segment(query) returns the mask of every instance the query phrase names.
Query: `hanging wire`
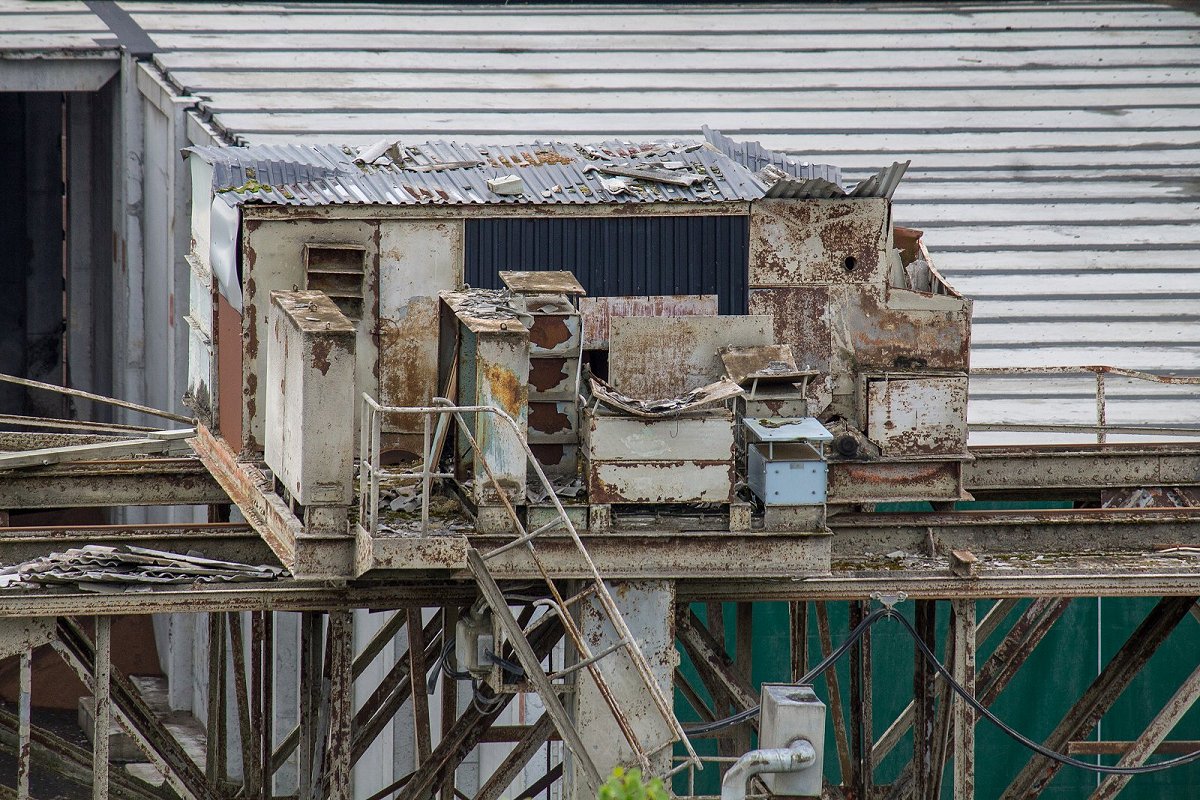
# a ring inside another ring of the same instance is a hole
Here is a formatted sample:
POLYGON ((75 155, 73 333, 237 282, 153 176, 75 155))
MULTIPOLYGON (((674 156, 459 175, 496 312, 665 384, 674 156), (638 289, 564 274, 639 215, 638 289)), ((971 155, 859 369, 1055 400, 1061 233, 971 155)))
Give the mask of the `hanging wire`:
MULTIPOLYGON (((1113 775, 1136 775, 1160 772, 1200 761, 1200 749, 1168 760, 1140 766, 1112 766, 1090 763, 1056 751, 1041 744, 1016 731, 975 698, 973 694, 956 681, 949 669, 944 666, 906 618, 891 607, 883 607, 872 612, 857 625, 840 645, 800 678, 797 684, 808 685, 831 666, 878 621, 886 617, 896 620, 913 640, 917 649, 936 671, 967 704, 1020 745, 1044 757, 1062 764, 1095 773, 1113 775)), ((715 732, 744 723, 758 715, 761 707, 755 706, 728 717, 702 725, 686 728, 688 735, 697 735, 715 732)))

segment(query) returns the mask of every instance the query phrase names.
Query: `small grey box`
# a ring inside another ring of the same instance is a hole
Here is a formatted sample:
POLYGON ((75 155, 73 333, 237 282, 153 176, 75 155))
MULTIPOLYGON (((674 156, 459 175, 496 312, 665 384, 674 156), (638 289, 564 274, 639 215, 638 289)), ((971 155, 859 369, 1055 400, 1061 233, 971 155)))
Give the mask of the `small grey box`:
POLYGON ((804 797, 820 797, 822 784, 826 706, 816 695, 811 687, 791 684, 762 684, 759 746, 765 749, 789 747, 797 739, 806 739, 812 746, 816 755, 814 765, 795 773, 762 774, 762 778, 771 794, 804 797))
POLYGON ((784 444, 751 443, 747 455, 747 483, 755 494, 767 505, 820 505, 825 503, 827 487, 827 465, 816 450, 806 443, 797 442, 784 444))

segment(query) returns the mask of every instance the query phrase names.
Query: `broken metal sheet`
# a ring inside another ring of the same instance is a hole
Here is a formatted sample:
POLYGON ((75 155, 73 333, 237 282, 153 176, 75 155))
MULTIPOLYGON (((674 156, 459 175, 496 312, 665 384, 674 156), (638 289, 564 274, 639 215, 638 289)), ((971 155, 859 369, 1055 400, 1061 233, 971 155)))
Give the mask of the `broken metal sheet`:
MULTIPOLYGON (((588 164, 582 169, 584 173, 595 171, 621 177, 652 181, 669 185, 687 188, 704 181, 704 176, 690 173, 679 173, 648 166, 640 167, 629 165, 601 164, 588 164)), ((628 190, 628 183, 621 182, 619 191, 614 191, 606 185, 606 189, 615 194, 628 190)))
POLYGON ((580 298, 579 308, 583 318, 583 345, 585 349, 608 350, 611 318, 621 317, 660 317, 717 316, 719 311, 717 295, 664 295, 660 296, 625 296, 580 298))
POLYGON ((769 345, 723 347, 718 351, 727 375, 740 386, 750 382, 755 382, 759 385, 782 383, 795 383, 819 373, 814 370, 802 370, 798 368, 790 344, 773 344, 769 345))
POLYGON ((631 398, 617 391, 603 381, 593 376, 588 380, 592 396, 603 405, 639 417, 649 419, 663 418, 727 400, 744 394, 744 390, 727 377, 676 397, 648 400, 631 398))
POLYGON ((727 315, 710 317, 637 317, 615 318, 610 321, 609 383, 619 391, 631 396, 645 398, 676 397, 698 387, 710 384, 726 374, 717 351, 723 346, 764 345, 775 343, 772 318, 768 316, 727 315))
POLYGON ((702 131, 707 141, 718 150, 755 172, 771 167, 786 176, 803 179, 818 179, 836 186, 841 182, 841 169, 832 165, 808 163, 786 154, 768 149, 756 141, 738 142, 709 127, 704 125, 702 131))
POLYGON ((197 554, 180 554, 131 546, 119 547, 88 545, 81 548, 73 548, 0 569, 0 588, 54 585, 77 585, 82 589, 107 591, 115 587, 222 582, 269 581, 285 576, 287 572, 281 568, 264 565, 252 565, 205 558, 197 554))
POLYGON ((851 197, 864 198, 869 197, 891 199, 912 160, 901 162, 895 162, 889 167, 883 169, 874 175, 858 183, 855 188, 847 194, 851 197))
POLYGON ((570 271, 560 270, 528 271, 517 271, 501 270, 498 274, 501 281, 511 292, 519 294, 550 294, 583 295, 587 293, 584 288, 570 271))
POLYGON ((385 138, 377 141, 360 149, 354 159, 355 163, 364 165, 375 164, 387 157, 382 163, 397 163, 403 158, 403 151, 399 140, 385 138))
POLYGON ((839 185, 821 178, 811 178, 805 179, 791 178, 772 167, 767 167, 755 174, 767 187, 765 198, 804 199, 824 199, 845 198, 846 191, 839 185))
POLYGON ((505 326, 509 322, 518 322, 520 328, 527 330, 533 323, 533 317, 524 310, 522 302, 509 290, 469 289, 459 292, 442 291, 438 294, 456 315, 469 329, 479 332, 493 332, 517 329, 505 326))

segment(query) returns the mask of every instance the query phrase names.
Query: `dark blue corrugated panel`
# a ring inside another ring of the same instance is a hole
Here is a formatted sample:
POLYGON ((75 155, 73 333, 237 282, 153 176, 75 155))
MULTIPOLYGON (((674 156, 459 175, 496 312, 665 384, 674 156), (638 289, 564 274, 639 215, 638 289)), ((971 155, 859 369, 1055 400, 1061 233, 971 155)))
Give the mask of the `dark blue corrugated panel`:
POLYGON ((749 217, 745 216, 692 216, 577 218, 499 218, 466 220, 465 279, 470 287, 500 288, 498 273, 502 270, 571 270, 591 296, 718 294, 720 314, 745 314, 747 307, 749 217))

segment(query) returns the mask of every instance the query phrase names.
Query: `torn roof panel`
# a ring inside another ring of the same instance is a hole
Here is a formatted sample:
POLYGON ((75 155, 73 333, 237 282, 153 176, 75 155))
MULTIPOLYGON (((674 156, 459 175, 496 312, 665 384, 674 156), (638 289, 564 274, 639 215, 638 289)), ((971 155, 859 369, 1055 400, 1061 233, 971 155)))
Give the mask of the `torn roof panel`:
POLYGON ((841 186, 841 169, 833 165, 804 162, 792 156, 765 148, 757 141, 738 142, 705 125, 702 130, 706 140, 720 151, 755 172, 771 166, 794 178, 805 179, 817 179, 841 186))
POLYGON ((193 147, 183 151, 213 164, 213 189, 231 205, 250 203, 315 206, 331 204, 442 205, 574 203, 578 204, 669 202, 708 203, 747 201, 764 197, 764 186, 749 169, 702 141, 633 142, 612 140, 596 143, 537 142, 526 145, 476 145, 439 141, 407 145, 385 140, 358 151, 331 145, 255 145, 244 147, 193 147), (488 181, 512 175, 522 180, 518 191, 501 195, 491 190, 488 181))

